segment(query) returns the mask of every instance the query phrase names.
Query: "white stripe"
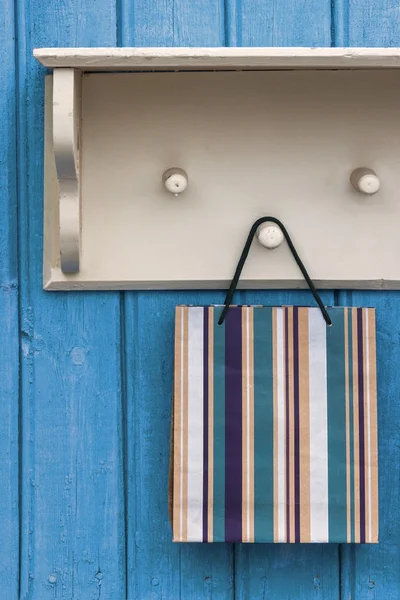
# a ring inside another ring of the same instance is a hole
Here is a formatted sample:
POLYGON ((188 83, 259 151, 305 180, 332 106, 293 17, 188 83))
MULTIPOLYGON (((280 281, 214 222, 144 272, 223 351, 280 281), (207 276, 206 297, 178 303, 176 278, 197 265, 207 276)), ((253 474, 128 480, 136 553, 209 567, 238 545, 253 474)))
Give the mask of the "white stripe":
POLYGON ((276 334, 277 346, 276 350, 277 354, 277 434, 278 440, 277 444, 278 448, 277 464, 278 478, 278 542, 286 542, 285 521, 286 504, 285 501, 285 409, 284 386, 284 362, 283 323, 283 309, 276 309, 276 334))
POLYGON ((203 307, 189 307, 188 345, 189 349, 188 358, 188 521, 187 526, 188 542, 202 542, 203 508, 203 340, 203 307))
POLYGON ((368 316, 369 312, 367 309, 365 317, 366 345, 365 351, 366 353, 366 370, 367 388, 366 392, 367 406, 367 421, 368 451, 367 462, 368 468, 367 487, 369 503, 368 504, 369 509, 368 514, 368 538, 365 542, 370 542, 372 538, 372 514, 371 505, 372 501, 371 478, 371 440, 370 417, 370 373, 369 350, 369 329, 368 316))
POLYGON ((326 324, 319 309, 313 307, 309 312, 309 384, 310 406, 310 534, 311 542, 328 542, 329 532, 328 509, 328 455, 327 390, 326 341, 326 324))
POLYGON ((184 365, 184 321, 185 313, 183 308, 181 308, 181 371, 180 375, 181 379, 180 383, 181 387, 180 402, 180 427, 181 425, 180 434, 181 439, 180 442, 180 513, 180 527, 179 538, 182 543, 183 527, 183 451, 184 429, 183 415, 184 413, 184 365))
MULTIPOLYGON (((249 329, 249 315, 250 309, 246 307, 247 338, 246 343, 247 343, 246 354, 246 371, 247 379, 246 377, 247 385, 246 395, 247 413, 247 422, 246 426, 247 430, 247 460, 249 464, 250 458, 250 383, 249 379, 250 375, 250 356, 249 329)), ((250 471, 249 465, 248 464, 247 473, 247 502, 248 504, 246 508, 247 512, 247 541, 250 541, 250 471)))

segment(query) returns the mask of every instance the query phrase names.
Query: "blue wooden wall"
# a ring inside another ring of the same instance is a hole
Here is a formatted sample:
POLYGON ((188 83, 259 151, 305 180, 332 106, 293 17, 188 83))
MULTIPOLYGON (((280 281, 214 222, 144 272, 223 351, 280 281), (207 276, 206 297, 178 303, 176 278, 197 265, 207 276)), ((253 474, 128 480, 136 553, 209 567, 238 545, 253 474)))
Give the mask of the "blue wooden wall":
MULTIPOLYGON (((178 303, 220 302, 223 293, 156 293, 46 293, 42 291, 43 92, 45 71, 32 59, 32 48, 43 46, 136 46, 303 45, 400 46, 400 2, 396 0, 125 0, 2 0, 0 28, 0 328, 1 350, 0 373, 0 600, 195 600, 199 599, 228 600, 398 600, 400 596, 400 440, 400 293, 336 292, 324 294, 328 303, 372 305, 377 307, 378 340, 381 543, 377 546, 172 545, 167 513, 167 479, 172 378, 173 308, 178 303)), ((243 292, 241 301, 271 304, 309 302, 305 292, 243 292)))

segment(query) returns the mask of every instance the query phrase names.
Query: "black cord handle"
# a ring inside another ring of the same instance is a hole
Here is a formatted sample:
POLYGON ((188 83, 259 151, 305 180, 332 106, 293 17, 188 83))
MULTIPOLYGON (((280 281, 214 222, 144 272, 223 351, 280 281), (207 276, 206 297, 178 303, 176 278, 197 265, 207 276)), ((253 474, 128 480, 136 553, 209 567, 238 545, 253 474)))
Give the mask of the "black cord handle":
POLYGON ((310 278, 304 265, 301 260, 285 227, 276 217, 266 216, 257 220, 252 226, 237 266, 236 270, 225 299, 223 309, 218 322, 219 326, 223 324, 234 294, 243 268, 246 260, 255 234, 259 226, 263 223, 268 221, 275 223, 280 227, 294 258, 302 273, 320 309, 324 319, 328 326, 332 325, 331 319, 316 289, 314 284, 310 278))

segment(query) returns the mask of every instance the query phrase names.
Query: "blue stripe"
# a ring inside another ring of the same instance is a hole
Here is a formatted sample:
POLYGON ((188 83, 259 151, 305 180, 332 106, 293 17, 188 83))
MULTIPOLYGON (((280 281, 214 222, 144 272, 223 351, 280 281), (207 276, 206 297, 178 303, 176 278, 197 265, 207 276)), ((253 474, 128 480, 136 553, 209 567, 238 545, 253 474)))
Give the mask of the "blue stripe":
POLYGON ((341 542, 347 538, 347 500, 346 477, 346 417, 345 388, 344 331, 344 310, 336 308, 329 313, 332 320, 332 326, 327 328, 326 338, 327 342, 327 405, 328 427, 328 487, 329 509, 329 542, 341 542))
POLYGON ((273 462, 274 458, 273 453, 273 346, 272 323, 272 308, 265 307, 261 308, 254 308, 254 528, 255 542, 274 542, 273 504, 274 500, 273 462))

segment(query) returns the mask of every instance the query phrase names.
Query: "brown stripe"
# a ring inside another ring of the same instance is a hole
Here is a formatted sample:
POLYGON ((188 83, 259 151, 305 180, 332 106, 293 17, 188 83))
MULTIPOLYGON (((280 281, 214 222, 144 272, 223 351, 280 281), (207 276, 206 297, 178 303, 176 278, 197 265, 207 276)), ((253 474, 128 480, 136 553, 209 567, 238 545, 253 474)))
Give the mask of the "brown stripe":
POLYGON ((278 380, 277 357, 277 308, 272 308, 272 322, 273 344, 273 445, 274 451, 273 466, 274 504, 274 542, 279 542, 279 523, 278 490, 278 380))
POLYGON ((184 307, 183 312, 184 345, 183 352, 183 480, 182 484, 183 488, 182 493, 182 512, 183 516, 182 537, 183 542, 187 542, 188 508, 188 307, 184 307))
POLYGON ((348 309, 344 308, 344 339, 345 361, 345 394, 346 416, 346 485, 347 519, 347 542, 351 543, 351 476, 350 453, 350 415, 349 372, 349 343, 348 320, 348 309))
POLYGON ((369 358, 366 351, 367 347, 367 341, 366 337, 367 331, 367 324, 366 320, 368 315, 368 309, 363 308, 362 311, 362 332, 363 350, 364 400, 364 470, 365 492, 365 542, 368 543, 370 535, 369 528, 369 514, 370 509, 369 502, 369 487, 370 483, 369 478, 369 452, 370 442, 369 419, 369 409, 368 370, 368 366, 369 358))
POLYGON ((359 543, 360 541, 360 502, 359 453, 359 421, 358 416, 359 412, 358 383, 358 347, 357 324, 357 309, 352 307, 352 331, 353 353, 353 421, 354 437, 353 435, 354 445, 353 457, 354 463, 354 527, 355 537, 354 542, 359 543))
POLYGON ((285 338, 286 340, 286 307, 282 307, 282 318, 283 324, 282 328, 283 336, 282 340, 283 348, 283 384, 284 412, 283 426, 284 436, 284 455, 283 460, 284 482, 284 522, 284 536, 287 544, 290 541, 287 534, 288 526, 288 522, 286 505, 290 499, 288 498, 289 490, 287 484, 287 450, 288 446, 287 433, 287 424, 288 416, 286 408, 286 391, 287 387, 286 382, 287 360, 285 338))
POLYGON ((181 352, 182 334, 181 336, 182 313, 182 307, 177 307, 175 313, 175 350, 174 373, 174 410, 173 449, 174 460, 173 483, 173 537, 174 541, 181 541, 180 518, 180 498, 181 458, 181 375, 182 371, 181 352))
POLYGON ((248 392, 248 380, 247 376, 248 366, 247 348, 248 330, 247 324, 248 308, 244 306, 241 310, 242 324, 242 542, 248 542, 249 533, 248 530, 248 481, 247 477, 248 473, 248 434, 247 430, 248 422, 247 398, 248 392))
POLYGON ((311 542, 310 521, 310 433, 309 378, 309 337, 308 308, 299 308, 299 406, 300 451, 300 505, 301 509, 300 516, 300 540, 303 544, 311 542))
POLYGON ((248 381, 250 388, 250 410, 249 414, 250 424, 250 446, 249 450, 250 452, 249 459, 250 481, 249 510, 250 529, 249 534, 249 542, 254 543, 254 310, 251 306, 249 316, 249 381, 248 381))
POLYGON ((288 365, 289 371, 289 410, 290 414, 289 451, 290 455, 289 460, 290 473, 289 477, 290 485, 289 495, 290 517, 290 542, 295 542, 295 482, 294 459, 294 371, 293 348, 293 307, 288 307, 288 325, 289 329, 288 333, 289 349, 288 365))
POLYGON ((208 350, 208 541, 213 543, 213 488, 214 484, 213 480, 214 458, 214 307, 209 307, 208 332, 208 341, 209 345, 208 350))
POLYGON ((376 334, 375 313, 374 309, 368 309, 369 351, 369 366, 370 376, 369 380, 370 400, 370 428, 371 450, 371 517, 372 521, 371 536, 370 543, 378 543, 378 523, 379 519, 378 510, 378 450, 377 427, 377 393, 376 370, 376 334))

